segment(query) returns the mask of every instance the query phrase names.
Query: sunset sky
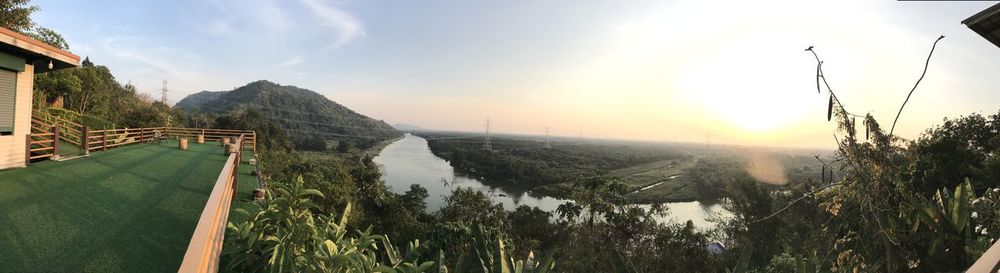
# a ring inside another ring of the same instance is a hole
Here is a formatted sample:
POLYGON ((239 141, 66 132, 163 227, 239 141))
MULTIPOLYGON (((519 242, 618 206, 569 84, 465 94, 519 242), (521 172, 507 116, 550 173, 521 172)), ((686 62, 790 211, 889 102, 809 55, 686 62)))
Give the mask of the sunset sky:
POLYGON ((825 70, 833 88, 852 112, 871 112, 886 128, 921 71, 933 40, 943 34, 927 75, 897 125, 900 136, 911 138, 945 118, 977 112, 996 113, 1000 105, 1000 50, 959 22, 996 2, 796 1, 340 1, 309 0, 277 1, 246 0, 191 1, 32 1, 42 8, 33 18, 67 37, 71 51, 110 68, 121 82, 132 81, 141 91, 157 95, 162 80, 169 80, 171 102, 201 90, 227 90, 260 79, 307 88, 371 117, 433 129, 480 131, 487 116, 492 119, 494 132, 543 134, 547 125, 555 135, 613 138, 702 142, 708 134, 715 143, 817 147, 833 148, 833 125, 825 120, 827 95, 815 93, 815 59, 803 50, 812 44, 826 61, 825 70))

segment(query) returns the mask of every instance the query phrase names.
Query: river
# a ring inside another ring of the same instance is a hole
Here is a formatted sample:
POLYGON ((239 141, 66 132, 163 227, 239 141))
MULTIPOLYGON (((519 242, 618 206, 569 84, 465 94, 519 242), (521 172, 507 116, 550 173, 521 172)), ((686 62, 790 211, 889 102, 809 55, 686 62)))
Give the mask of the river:
MULTIPOLYGON (((425 139, 408 133, 404 137, 388 145, 373 159, 380 166, 385 184, 395 193, 405 193, 412 184, 419 184, 427 189, 429 196, 427 200, 428 210, 435 211, 443 205, 445 198, 457 187, 472 188, 485 193, 496 202, 502 203, 509 210, 521 205, 533 206, 548 211, 555 211, 558 206, 569 201, 545 196, 538 196, 523 192, 508 191, 503 189, 486 185, 477 179, 456 174, 452 166, 445 160, 434 155, 430 150, 425 139)), ((683 221, 690 220, 698 227, 704 229, 712 227, 713 223, 707 220, 712 214, 727 217, 731 214, 718 204, 704 204, 696 202, 677 202, 664 204, 669 208, 669 215, 659 221, 683 221)))

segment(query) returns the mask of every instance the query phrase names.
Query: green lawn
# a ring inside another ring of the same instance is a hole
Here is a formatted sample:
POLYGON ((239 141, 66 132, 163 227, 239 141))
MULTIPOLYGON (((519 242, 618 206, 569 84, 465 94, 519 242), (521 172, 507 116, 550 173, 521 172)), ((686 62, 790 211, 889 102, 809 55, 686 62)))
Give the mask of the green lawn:
POLYGON ((200 145, 192 143, 188 151, 177 150, 175 141, 167 141, 161 144, 140 144, 94 153, 89 157, 60 162, 46 162, 34 164, 27 168, 0 171, 0 272, 176 272, 209 194, 225 160, 220 146, 214 142, 200 145))
POLYGON ((64 141, 60 141, 58 147, 58 154, 64 158, 69 157, 73 157, 78 156, 83 154, 82 148, 79 147, 71 143, 64 141))

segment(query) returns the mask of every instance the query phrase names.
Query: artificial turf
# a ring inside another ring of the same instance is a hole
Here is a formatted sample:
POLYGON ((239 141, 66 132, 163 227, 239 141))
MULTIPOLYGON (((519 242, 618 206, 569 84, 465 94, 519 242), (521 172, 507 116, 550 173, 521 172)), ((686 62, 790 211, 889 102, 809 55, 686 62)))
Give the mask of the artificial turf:
POLYGON ((176 140, 157 144, 138 144, 92 154, 88 157, 66 161, 37 163, 25 168, 0 171, 0 272, 176 272, 213 186, 220 173, 226 157, 218 143, 191 144, 188 151, 178 150, 176 140))

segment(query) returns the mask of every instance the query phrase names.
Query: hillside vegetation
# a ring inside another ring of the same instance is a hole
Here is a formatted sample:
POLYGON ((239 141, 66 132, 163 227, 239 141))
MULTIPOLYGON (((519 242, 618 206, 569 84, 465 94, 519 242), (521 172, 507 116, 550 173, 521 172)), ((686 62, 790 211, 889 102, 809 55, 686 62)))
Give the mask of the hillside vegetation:
POLYGON ((370 118, 328 99, 322 95, 311 90, 260 80, 229 91, 204 91, 188 96, 177 103, 176 107, 183 109, 192 114, 192 120, 196 126, 209 124, 221 114, 249 110, 258 112, 260 117, 268 119, 288 133, 297 148, 305 150, 326 150, 326 140, 336 140, 339 150, 349 148, 342 145, 351 145, 361 148, 369 147, 381 141, 398 137, 402 134, 383 121, 370 118))

